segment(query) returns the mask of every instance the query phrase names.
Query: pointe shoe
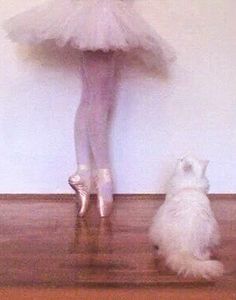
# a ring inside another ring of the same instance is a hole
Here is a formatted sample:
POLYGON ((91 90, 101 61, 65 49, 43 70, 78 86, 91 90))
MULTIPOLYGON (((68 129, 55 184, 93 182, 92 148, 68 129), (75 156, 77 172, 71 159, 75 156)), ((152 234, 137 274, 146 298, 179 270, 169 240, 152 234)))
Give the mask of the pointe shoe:
POLYGON ((98 206, 99 212, 101 217, 107 217, 111 214, 113 203, 112 181, 112 179, 111 174, 109 169, 98 169, 97 174, 96 182, 97 186, 97 190, 98 196, 97 194, 98 202, 98 206))
POLYGON ((80 204, 80 206, 78 214, 81 218, 82 217, 84 216, 88 209, 90 198, 90 189, 91 185, 90 174, 90 169, 85 165, 79 165, 77 172, 73 175, 69 177, 68 181, 70 185, 75 191, 78 196, 80 204))

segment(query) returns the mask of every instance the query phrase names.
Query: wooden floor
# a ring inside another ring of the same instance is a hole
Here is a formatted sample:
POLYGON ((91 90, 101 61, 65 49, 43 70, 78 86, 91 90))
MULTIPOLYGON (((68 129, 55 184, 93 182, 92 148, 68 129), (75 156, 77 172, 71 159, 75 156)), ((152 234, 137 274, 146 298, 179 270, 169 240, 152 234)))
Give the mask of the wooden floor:
MULTIPOLYGON (((148 240, 147 231, 152 218, 162 201, 154 199, 116 199, 113 215, 110 219, 99 219, 94 201, 86 218, 82 219, 77 217, 74 201, 55 200, 0 200, 0 299, 14 299, 14 290, 20 300, 20 291, 31 290, 31 298, 23 299, 72 299, 73 293, 78 300, 77 289, 87 295, 78 299, 112 299, 112 295, 133 291, 131 296, 136 299, 155 299, 157 292, 164 297, 169 293, 169 299, 182 299, 176 297, 176 293, 187 291, 189 300, 194 295, 200 293, 208 295, 206 299, 236 299, 236 201, 229 199, 213 200, 212 205, 220 224, 223 240, 219 255, 226 268, 226 274, 218 282, 197 281, 193 279, 185 279, 179 278, 166 269, 161 261, 156 259, 151 245, 148 240), (70 293, 59 298, 57 293, 61 290, 65 293, 70 293), (42 298, 33 297, 32 293, 40 294, 42 298), (149 297, 140 298, 149 292, 149 297), (216 297, 209 298, 210 293, 216 297)), ((113 299, 130 299, 126 297, 113 299)))

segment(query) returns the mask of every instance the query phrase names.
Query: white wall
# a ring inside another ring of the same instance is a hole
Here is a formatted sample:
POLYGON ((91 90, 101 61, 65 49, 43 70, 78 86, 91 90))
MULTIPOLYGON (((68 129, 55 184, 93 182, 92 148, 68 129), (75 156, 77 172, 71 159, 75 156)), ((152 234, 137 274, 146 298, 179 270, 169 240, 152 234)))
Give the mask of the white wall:
MULTIPOLYGON (((121 83, 118 103, 113 123, 111 139, 114 175, 116 183, 116 193, 150 193, 163 192, 165 180, 169 175, 176 158, 191 151, 200 157, 210 159, 208 173, 211 184, 211 192, 220 193, 236 193, 236 37, 236 0, 137 0, 135 4, 137 8, 159 33, 173 45, 178 55, 178 61, 173 69, 171 77, 167 83, 151 78, 144 78, 132 73, 126 74, 121 83)), ((79 102, 80 85, 76 67, 62 67, 54 62, 49 65, 42 60, 36 62, 29 59, 26 49, 16 49, 16 45, 5 39, 5 32, 0 32, 0 116, 0 193, 48 193, 71 192, 66 179, 75 168, 75 159, 73 141, 73 118, 79 102)), ((42 1, 16 0, 0 1, 0 15, 1 21, 42 1)))

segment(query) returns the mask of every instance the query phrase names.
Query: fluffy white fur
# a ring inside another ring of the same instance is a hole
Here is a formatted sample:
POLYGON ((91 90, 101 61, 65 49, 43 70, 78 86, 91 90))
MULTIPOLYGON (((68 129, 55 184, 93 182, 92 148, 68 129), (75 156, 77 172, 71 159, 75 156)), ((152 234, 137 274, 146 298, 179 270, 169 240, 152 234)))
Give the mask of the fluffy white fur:
POLYGON ((213 250, 219 243, 220 237, 217 222, 211 209, 209 200, 206 194, 208 190, 209 186, 205 173, 208 162, 199 160, 191 156, 178 160, 175 171, 169 183, 166 199, 155 215, 153 223, 150 229, 150 237, 154 245, 158 247, 158 254, 163 256, 168 267, 172 270, 184 276, 190 276, 208 279, 218 277, 223 274, 223 265, 218 261, 209 259, 213 250))

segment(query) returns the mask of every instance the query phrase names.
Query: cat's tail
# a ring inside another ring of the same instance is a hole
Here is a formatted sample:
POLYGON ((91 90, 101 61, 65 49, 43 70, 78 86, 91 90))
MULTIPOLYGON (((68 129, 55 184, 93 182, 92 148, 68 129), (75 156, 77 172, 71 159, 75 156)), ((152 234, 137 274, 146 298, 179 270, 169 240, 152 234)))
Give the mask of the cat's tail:
POLYGON ((222 275, 223 275, 224 269, 223 264, 220 262, 216 260, 200 260, 195 257, 192 255, 186 252, 180 252, 169 256, 166 261, 169 268, 180 275, 201 278, 210 279, 218 277, 222 275))

